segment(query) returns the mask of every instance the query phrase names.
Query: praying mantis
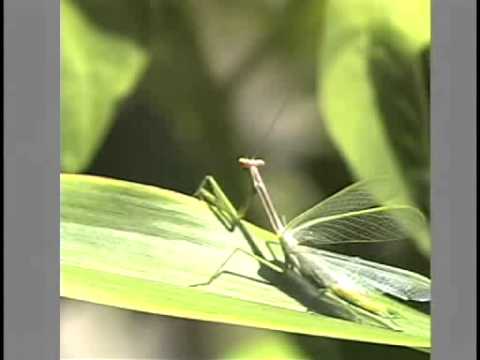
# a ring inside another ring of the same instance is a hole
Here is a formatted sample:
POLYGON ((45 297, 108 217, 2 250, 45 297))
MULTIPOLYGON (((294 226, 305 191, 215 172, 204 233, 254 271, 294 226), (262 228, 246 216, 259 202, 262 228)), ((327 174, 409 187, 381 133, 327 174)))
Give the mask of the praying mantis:
MULTIPOLYGON (((206 283, 196 285, 207 285, 222 273, 222 268, 236 252, 241 251, 254 258, 261 264, 275 273, 285 275, 296 280, 302 290, 306 290, 314 296, 332 300, 343 309, 342 316, 358 321, 366 318, 393 330, 402 330, 395 324, 396 310, 389 302, 381 301, 385 294, 398 299, 407 301, 426 302, 430 301, 430 279, 414 272, 382 264, 321 249, 325 245, 343 243, 384 241, 404 239, 421 229, 426 224, 422 213, 414 207, 407 205, 382 205, 381 199, 387 197, 391 190, 384 178, 354 183, 304 212, 287 223, 278 214, 260 172, 259 168, 265 165, 265 161, 258 158, 239 158, 239 165, 249 172, 253 188, 260 199, 271 226, 277 237, 285 260, 279 263, 268 259, 253 242, 251 252, 237 248, 206 283)), ((207 176, 194 195, 209 203, 221 218, 232 227, 242 227, 241 216, 213 177, 207 176)))

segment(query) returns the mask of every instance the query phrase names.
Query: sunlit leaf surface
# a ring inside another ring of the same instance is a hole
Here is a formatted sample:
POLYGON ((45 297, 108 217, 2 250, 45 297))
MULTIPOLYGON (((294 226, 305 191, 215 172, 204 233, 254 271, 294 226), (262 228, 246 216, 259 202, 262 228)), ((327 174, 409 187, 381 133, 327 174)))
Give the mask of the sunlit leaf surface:
MULTIPOLYGON (((242 233, 227 231, 205 204, 192 197, 150 186, 103 178, 79 175, 61 175, 61 295, 65 297, 145 312, 320 336, 351 340, 416 347, 430 347, 430 329, 429 316, 385 298, 402 316, 397 320, 403 331, 394 331, 306 312, 304 306, 277 287, 269 285, 258 273, 259 265, 254 259, 245 255, 234 256, 224 269, 228 271, 206 286, 190 287, 190 285, 206 282, 236 247, 250 250, 242 233)), ((247 223, 248 230, 259 241, 275 241, 275 235, 247 223)))

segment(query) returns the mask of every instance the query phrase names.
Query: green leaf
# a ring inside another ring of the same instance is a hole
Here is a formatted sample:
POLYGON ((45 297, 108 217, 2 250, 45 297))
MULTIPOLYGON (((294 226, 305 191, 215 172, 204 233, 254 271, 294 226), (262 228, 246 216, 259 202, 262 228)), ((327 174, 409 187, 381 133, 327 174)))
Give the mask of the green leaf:
POLYGON ((71 0, 61 0, 61 23, 62 27, 61 42, 61 79, 62 93, 61 102, 62 170, 66 172, 79 172, 85 169, 89 164, 111 127, 115 112, 120 101, 130 93, 147 65, 147 57, 145 52, 129 39, 101 30, 82 13, 71 0))
MULTIPOLYGON (((398 180, 403 202, 417 206, 428 213, 429 193, 429 113, 427 75, 422 61, 430 42, 430 2, 424 0, 412 2, 357 0, 338 0, 329 2, 326 14, 325 35, 320 45, 319 83, 320 87, 319 106, 324 117, 327 129, 357 178, 362 179, 386 175, 398 180)), ((425 255, 430 253, 430 231, 426 229, 415 239, 419 248, 425 255)))
MULTIPOLYGON (((377 326, 361 325, 353 322, 306 312, 304 306, 275 287, 267 283, 258 275, 259 263, 252 258, 238 252, 224 268, 230 272, 220 276, 207 286, 190 287, 208 280, 235 248, 250 250, 243 234, 239 231, 228 231, 204 202, 188 196, 154 187, 105 178, 81 175, 61 175, 61 296, 69 298, 145 312, 304 334, 351 340, 416 347, 430 347, 429 317, 398 303, 399 324, 405 331, 392 331, 377 326)), ((245 222, 247 229, 258 241, 277 241, 273 234, 245 222)))

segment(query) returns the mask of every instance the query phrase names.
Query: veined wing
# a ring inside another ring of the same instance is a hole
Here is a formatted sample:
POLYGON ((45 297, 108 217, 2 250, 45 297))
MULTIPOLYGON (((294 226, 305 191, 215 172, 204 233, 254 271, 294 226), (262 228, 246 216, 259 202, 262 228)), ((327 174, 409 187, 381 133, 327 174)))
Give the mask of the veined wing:
POLYGON ((297 241, 299 245, 319 246, 338 243, 367 242, 372 242, 396 240, 404 239, 426 229, 426 222, 421 212, 416 208, 404 205, 391 205, 356 211, 353 211, 331 216, 314 218, 299 224, 292 228, 289 223, 286 229, 297 241))
POLYGON ((333 195, 295 218, 287 224, 286 229, 301 245, 319 246, 329 244, 351 242, 369 242, 405 239, 416 234, 420 231, 425 231, 427 224, 423 215, 418 209, 407 205, 379 205, 380 201, 389 201, 395 194, 394 188, 383 178, 356 183, 333 195))
POLYGON ((351 279, 367 289, 373 289, 396 297, 405 300, 410 300, 422 302, 430 301, 431 297, 431 282, 428 278, 416 273, 402 269, 358 258, 330 252, 323 250, 305 247, 300 247, 307 253, 312 262, 312 266, 315 272, 315 257, 324 268, 327 267, 332 274, 339 277, 345 276, 351 279))
POLYGON ((371 179, 357 182, 347 187, 332 195, 298 216, 289 222, 288 227, 293 228, 310 220, 321 217, 326 217, 356 211, 367 209, 380 206, 384 204, 393 198, 399 193, 394 181, 387 177, 379 177, 371 179))

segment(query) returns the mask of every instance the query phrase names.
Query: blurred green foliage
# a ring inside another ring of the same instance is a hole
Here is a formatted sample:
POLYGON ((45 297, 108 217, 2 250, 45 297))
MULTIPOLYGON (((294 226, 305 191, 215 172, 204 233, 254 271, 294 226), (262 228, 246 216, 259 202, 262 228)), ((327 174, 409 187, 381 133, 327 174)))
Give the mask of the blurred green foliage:
MULTIPOLYGON (((393 2, 386 0, 266 0, 258 1, 208 0, 204 1, 146 0, 133 1, 62 0, 62 171, 103 175, 192 193, 205 174, 214 175, 234 202, 240 205, 250 183, 239 174, 236 157, 257 153, 268 161, 265 175, 278 209, 289 218, 358 178, 390 171, 403 186, 406 197, 429 215, 429 85, 430 1, 393 2), (285 110, 272 128, 271 121, 286 98, 285 110)), ((336 249, 425 273, 429 272, 429 240, 423 239, 411 243, 379 245, 352 249, 347 247, 336 249)), ((330 345, 313 343, 305 337, 289 337, 313 358, 329 345, 336 348, 329 359, 356 358, 382 359, 425 358, 422 354, 392 348, 330 341, 330 345)), ((266 223, 260 208, 254 206, 248 216, 250 220, 261 225, 266 223)))
POLYGON ((82 14, 75 4, 68 0, 63 0, 61 11, 62 16, 61 51, 62 57, 61 64, 62 94, 61 98, 62 138, 62 170, 68 172, 76 172, 84 170, 90 163, 92 158, 99 149, 110 129, 119 102, 125 98, 131 91, 146 64, 147 54, 133 42, 111 33, 106 33, 99 29, 82 14))
MULTIPOLYGON (((324 112, 328 130, 357 178, 366 178, 388 174, 398 181, 403 189, 403 197, 407 202, 422 208, 424 212, 429 212, 429 161, 430 157, 428 76, 425 71, 422 54, 430 45, 430 3, 421 0, 405 7, 405 3, 380 1, 338 0, 328 7, 325 38, 319 61, 319 81, 322 92, 319 96, 320 110, 324 112)), ((430 250, 429 235, 417 239, 420 249, 428 254, 430 250)))
MULTIPOLYGON (((272 359, 281 360, 302 359, 306 359, 307 355, 303 353, 301 349, 288 340, 288 337, 281 334, 271 333, 273 334, 264 335, 260 337, 242 341, 225 355, 225 359, 242 359, 263 360, 272 359)), ((325 353, 321 356, 328 356, 332 354, 325 353)))

